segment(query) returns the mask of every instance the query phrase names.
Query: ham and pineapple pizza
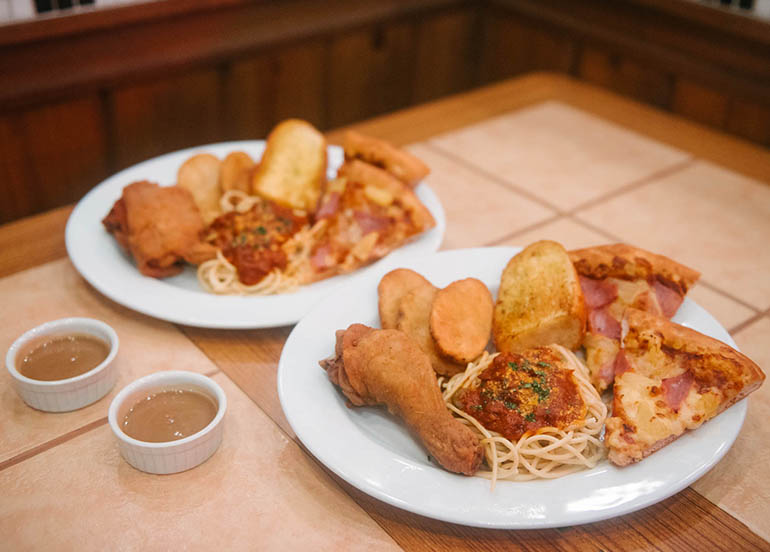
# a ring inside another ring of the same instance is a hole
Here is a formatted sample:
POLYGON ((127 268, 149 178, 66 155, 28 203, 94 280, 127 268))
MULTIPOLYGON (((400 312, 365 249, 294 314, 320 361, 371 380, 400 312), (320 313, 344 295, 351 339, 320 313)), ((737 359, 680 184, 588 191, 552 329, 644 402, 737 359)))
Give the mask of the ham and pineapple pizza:
POLYGON ((328 184, 315 215, 318 234, 310 255, 310 269, 314 272, 310 279, 314 281, 331 275, 350 272, 386 255, 423 232, 435 226, 435 220, 410 187, 386 171, 357 159, 345 161, 338 171, 338 178, 328 184))
POLYGON ((625 311, 624 324, 627 328, 616 365, 612 416, 606 422, 605 444, 609 449, 608 458, 617 465, 623 466, 636 462, 668 444, 688 430, 695 429, 757 389, 766 376, 752 360, 722 342, 658 316, 636 309, 630 308, 625 311))
POLYGON ((591 375, 591 381, 600 393, 612 385, 616 368, 616 359, 620 348, 621 322, 626 308, 634 308, 669 319, 675 314, 688 291, 700 276, 698 272, 661 255, 655 254, 627 244, 613 244, 570 251, 569 255, 577 271, 588 311, 587 330, 583 345, 586 351, 586 362, 591 375))

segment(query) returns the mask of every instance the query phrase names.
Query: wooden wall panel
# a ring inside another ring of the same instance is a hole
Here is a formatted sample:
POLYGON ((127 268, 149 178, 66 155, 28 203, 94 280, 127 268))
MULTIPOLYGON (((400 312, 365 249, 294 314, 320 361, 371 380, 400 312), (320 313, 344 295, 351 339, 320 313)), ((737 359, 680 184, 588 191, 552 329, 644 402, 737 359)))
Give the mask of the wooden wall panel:
POLYGON ((179 149, 219 140, 224 123, 220 114, 220 77, 215 69, 204 70, 158 78, 152 81, 117 88, 111 95, 111 118, 114 129, 114 136, 116 169, 120 169, 142 160, 179 149))
POLYGON ((616 91, 622 94, 662 108, 667 108, 671 102, 674 81, 673 76, 662 70, 652 67, 616 53, 609 52, 606 47, 587 46, 582 49, 577 69, 578 76, 588 81, 616 91))
POLYGON ((742 137, 764 145, 770 148, 770 105, 761 105, 753 102, 740 99, 733 99, 730 106, 727 122, 727 130, 742 137))
POLYGON ((488 10, 485 15, 483 25, 483 48, 480 63, 480 81, 485 83, 492 82, 534 70, 552 70, 562 72, 569 72, 573 63, 576 47, 574 40, 542 25, 517 16, 496 10, 488 10))
POLYGON ((407 21, 374 26, 333 37, 330 44, 329 67, 328 124, 331 129, 406 106, 410 103, 414 77, 413 71, 414 61, 412 54, 415 41, 415 25, 407 21))
POLYGON ((101 103, 97 96, 52 104, 21 112, 4 118, 0 126, 0 146, 4 159, 0 170, 3 178, 4 199, 0 217, 4 221, 48 209, 71 202, 79 198, 107 174, 106 136, 101 103))
POLYGON ((325 113, 327 66, 326 44, 322 41, 315 40, 277 51, 271 60, 272 76, 270 82, 275 86, 272 91, 273 103, 272 115, 274 122, 293 117, 304 119, 321 129, 327 128, 325 113))
POLYGON ((415 52, 414 85, 412 101, 418 103, 467 89, 475 82, 476 64, 475 52, 476 28, 476 12, 469 10, 454 10, 429 17, 419 23, 415 52))
POLYGON ((226 123, 227 140, 263 139, 273 126, 273 100, 276 86, 274 80, 273 60, 268 54, 260 54, 249 58, 237 60, 231 64, 225 74, 224 85, 224 119, 226 123))
POLYGON ((728 96, 713 89, 683 78, 678 78, 675 84, 671 108, 673 112, 680 114, 689 119, 715 127, 722 128, 726 123, 729 101, 728 96))
POLYGON ((35 209, 35 195, 28 192, 30 187, 25 169, 28 165, 21 142, 18 137, 19 131, 18 117, 13 116, 0 117, 0 198, 0 223, 7 222, 23 214, 33 213, 35 209))

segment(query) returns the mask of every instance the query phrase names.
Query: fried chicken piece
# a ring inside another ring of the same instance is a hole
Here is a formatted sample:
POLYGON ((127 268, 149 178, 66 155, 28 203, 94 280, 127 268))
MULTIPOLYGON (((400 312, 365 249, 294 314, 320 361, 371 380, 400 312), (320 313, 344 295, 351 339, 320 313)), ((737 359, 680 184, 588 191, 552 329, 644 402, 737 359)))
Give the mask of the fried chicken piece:
POLYGON ((131 253, 141 273, 147 276, 161 278, 175 275, 182 270, 181 260, 198 263, 216 256, 216 248, 202 243, 199 237, 205 225, 189 191, 178 186, 162 187, 147 181, 138 181, 125 187, 121 198, 117 200, 110 212, 103 221, 106 230, 113 235, 121 246, 131 253))
POLYGON ((320 361, 321 367, 325 369, 332 383, 339 386, 353 406, 385 404, 391 413, 402 419, 419 438, 433 457, 448 471, 470 475, 476 472, 482 459, 482 446, 472 430, 454 418, 446 407, 438 387, 435 375, 427 357, 410 337, 398 330, 378 330, 359 324, 353 324, 346 330, 338 330, 334 357, 320 361))

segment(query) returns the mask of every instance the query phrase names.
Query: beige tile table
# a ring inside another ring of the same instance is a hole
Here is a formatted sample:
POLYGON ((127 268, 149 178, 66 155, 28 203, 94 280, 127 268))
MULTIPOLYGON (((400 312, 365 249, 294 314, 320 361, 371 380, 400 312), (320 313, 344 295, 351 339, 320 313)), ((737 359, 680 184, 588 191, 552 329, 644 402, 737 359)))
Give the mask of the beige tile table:
MULTIPOLYGON (((17 334, 45 319, 74 314, 94 315, 112 323, 122 336, 121 382, 179 363, 219 380, 232 404, 223 444, 215 456, 195 470, 171 476, 147 476, 121 461, 105 420, 109 397, 75 413, 53 415, 30 411, 11 391, 7 374, 0 379, 0 549, 93 549, 447 550, 770 550, 770 479, 765 476, 770 449, 770 386, 751 396, 746 423, 733 448, 711 472, 679 494, 636 513, 589 525, 534 531, 481 530, 430 520, 379 502, 338 479, 306 452, 286 422, 276 394, 276 370, 281 348, 291 328, 227 331, 175 326, 136 314, 108 301, 82 281, 65 257, 62 232, 70 207, 0 227, 0 346, 4 351, 17 334)), ((558 240, 570 248, 622 240, 666 254, 699 269, 704 276, 691 295, 730 331, 741 348, 767 370, 770 360, 770 152, 566 77, 548 74, 533 74, 354 125, 357 129, 406 146, 432 166, 427 182, 442 200, 448 219, 443 249, 490 245, 524 245, 543 238, 558 240)), ((328 134, 331 142, 340 141, 340 130, 328 134)))

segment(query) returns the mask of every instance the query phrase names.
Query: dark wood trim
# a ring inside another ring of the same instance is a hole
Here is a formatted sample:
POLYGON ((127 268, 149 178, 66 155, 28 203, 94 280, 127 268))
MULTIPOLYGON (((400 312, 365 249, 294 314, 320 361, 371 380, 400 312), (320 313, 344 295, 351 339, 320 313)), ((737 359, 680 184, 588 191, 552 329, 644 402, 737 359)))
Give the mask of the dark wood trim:
POLYGON ((654 2, 636 2, 629 0, 614 2, 610 9, 606 0, 582 0, 578 3, 567 0, 489 0, 489 4, 536 23, 545 24, 557 29, 579 43, 592 44, 609 52, 617 52, 627 57, 651 64, 678 76, 684 76, 718 89, 722 89, 762 103, 770 103, 770 24, 757 23, 765 27, 765 43, 758 44, 749 37, 729 29, 714 28, 713 21, 707 25, 698 20, 667 14, 653 7, 654 2))
MULTIPOLYGON (((227 0, 215 10, 215 0, 196 0, 193 9, 180 13, 164 12, 154 17, 114 21, 114 26, 98 26, 71 36, 64 32, 52 39, 28 40, 4 45, 0 50, 0 74, 9 76, 0 87, 0 104, 4 111, 118 84, 146 76, 208 64, 213 65, 253 52, 378 22, 384 22, 404 17, 418 17, 423 13, 465 4, 465 0, 392 0, 388 2, 366 2, 362 0, 287 0, 268 2, 259 1, 227 0), (51 63, 40 62, 51 58, 51 63)), ((59 24, 54 19, 27 24, 59 24)), ((178 8, 180 0, 170 2, 178 8)))

